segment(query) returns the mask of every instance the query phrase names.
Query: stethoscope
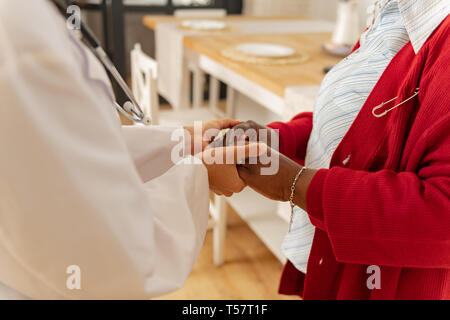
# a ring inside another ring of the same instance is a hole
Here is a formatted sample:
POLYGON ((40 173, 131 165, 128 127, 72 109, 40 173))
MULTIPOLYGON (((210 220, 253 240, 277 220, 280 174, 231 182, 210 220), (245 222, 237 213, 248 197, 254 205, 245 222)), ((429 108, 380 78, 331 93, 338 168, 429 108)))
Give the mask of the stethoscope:
MULTIPOLYGON (((100 43, 90 28, 85 25, 81 20, 80 25, 79 34, 81 35, 81 39, 98 59, 123 91, 129 100, 121 106, 116 102, 114 102, 115 108, 126 118, 134 123, 147 125, 151 125, 152 121, 150 115, 146 115, 143 111, 129 87, 119 72, 102 47, 100 43)), ((53 1, 62 13, 65 15, 67 9, 57 2, 53 1)))

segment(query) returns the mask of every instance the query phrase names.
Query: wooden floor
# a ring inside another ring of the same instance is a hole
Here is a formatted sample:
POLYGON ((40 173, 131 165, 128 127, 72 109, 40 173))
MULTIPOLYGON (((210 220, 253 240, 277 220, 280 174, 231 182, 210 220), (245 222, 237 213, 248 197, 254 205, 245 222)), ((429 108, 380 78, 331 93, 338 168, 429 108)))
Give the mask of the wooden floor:
POLYGON ((185 286, 177 292, 165 296, 159 299, 189 299, 193 300, 208 299, 216 300, 227 299, 259 299, 263 300, 296 299, 295 297, 282 296, 277 293, 278 285, 282 267, 280 263, 241 219, 230 208, 228 216, 228 231, 226 241, 226 263, 220 267, 214 266, 212 262, 212 232, 208 232, 205 243, 197 263, 185 286))

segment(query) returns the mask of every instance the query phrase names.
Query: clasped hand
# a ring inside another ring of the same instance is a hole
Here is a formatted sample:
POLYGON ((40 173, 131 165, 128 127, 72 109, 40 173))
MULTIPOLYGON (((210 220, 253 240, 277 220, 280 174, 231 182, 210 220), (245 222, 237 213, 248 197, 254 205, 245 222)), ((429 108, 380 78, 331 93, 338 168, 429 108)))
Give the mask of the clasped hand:
MULTIPOLYGON (((227 119, 207 123, 204 127, 202 134, 207 130, 213 128, 219 130, 230 129, 225 136, 217 140, 215 135, 203 140, 202 152, 198 155, 203 161, 208 171, 210 187, 216 194, 228 196, 241 192, 247 185, 267 198, 278 201, 288 201, 292 192, 291 188, 295 177, 302 167, 298 164, 277 151, 278 145, 278 134, 271 129, 251 121, 243 122, 227 119)), ((302 207, 306 207, 306 190, 315 172, 311 170, 305 170, 295 192, 295 202, 302 207)))

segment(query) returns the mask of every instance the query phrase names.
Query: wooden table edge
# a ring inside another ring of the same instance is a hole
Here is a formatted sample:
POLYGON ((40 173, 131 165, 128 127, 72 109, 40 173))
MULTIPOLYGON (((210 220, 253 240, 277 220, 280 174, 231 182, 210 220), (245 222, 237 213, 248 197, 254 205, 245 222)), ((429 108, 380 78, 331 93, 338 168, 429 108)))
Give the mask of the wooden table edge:
MULTIPOLYGON (((183 39, 183 46, 188 49, 196 53, 207 57, 217 63, 221 64, 235 73, 255 83, 266 90, 274 94, 283 99, 285 98, 285 92, 288 87, 275 85, 273 81, 267 79, 260 74, 251 70, 246 69, 244 73, 236 67, 236 64, 241 64, 238 62, 234 62, 229 59, 222 56, 220 52, 208 51, 203 50, 203 48, 200 50, 195 42, 198 36, 188 36, 183 39), (255 81, 256 78, 259 81, 255 81)), ((324 32, 321 34, 329 34, 328 32, 324 32)))
MULTIPOLYGON (((264 20, 272 21, 276 21, 283 20, 287 21, 296 20, 309 20, 303 16, 252 16, 240 15, 236 14, 234 15, 229 15, 225 17, 221 18, 210 18, 216 20, 228 20, 226 19, 232 20, 234 19, 239 22, 249 21, 266 21, 264 20)), ((156 30, 159 23, 173 23, 180 22, 187 19, 201 19, 199 18, 179 18, 169 15, 145 15, 142 19, 142 23, 148 28, 152 30, 156 30), (167 22, 160 21, 156 21, 161 18, 165 19, 167 16, 167 22)))

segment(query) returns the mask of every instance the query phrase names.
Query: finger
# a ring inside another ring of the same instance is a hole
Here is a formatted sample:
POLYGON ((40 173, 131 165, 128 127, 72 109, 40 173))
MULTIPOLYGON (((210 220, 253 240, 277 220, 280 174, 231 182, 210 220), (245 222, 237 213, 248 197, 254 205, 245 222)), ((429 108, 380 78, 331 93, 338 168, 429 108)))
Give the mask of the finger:
POLYGON ((240 177, 244 182, 248 183, 249 181, 250 174, 247 168, 245 167, 239 166, 237 169, 240 177))
POLYGON ((259 157, 267 153, 268 149, 267 145, 262 143, 252 143, 233 147, 229 147, 225 148, 228 149, 233 148, 234 156, 235 163, 239 164, 251 157, 259 157))
POLYGON ((257 158, 264 154, 266 154, 268 149, 267 145, 260 143, 252 143, 250 144, 241 145, 233 146, 229 146, 221 148, 209 149, 205 152, 205 158, 209 161, 214 161, 218 164, 225 164, 234 165, 239 164, 243 162, 247 159, 251 157, 257 158))
POLYGON ((234 193, 240 193, 244 190, 247 185, 248 184, 244 183, 246 182, 241 179, 243 183, 235 187, 237 188, 234 191, 234 193))
POLYGON ((245 141, 246 139, 246 133, 249 129, 248 124, 244 123, 237 126, 236 126, 228 132, 227 133, 225 137, 227 147, 228 146, 233 146, 238 144, 238 142, 245 141))
POLYGON ((202 139, 204 142, 210 142, 220 136, 222 136, 222 130, 216 127, 211 127, 213 128, 208 128, 204 130, 203 134, 202 139))
POLYGON ((221 119, 217 120, 216 121, 217 126, 216 127, 220 130, 226 129, 230 129, 240 124, 241 122, 242 121, 226 118, 225 119, 221 119))
POLYGON ((226 146, 225 139, 225 137, 223 136, 219 136, 217 137, 213 137, 215 138, 211 140, 213 141, 208 145, 207 144, 207 148, 215 148, 222 147, 226 146))
POLYGON ((226 191, 223 195, 226 197, 230 197, 233 196, 233 193, 227 192, 226 191))
POLYGON ((257 158, 267 153, 268 149, 267 145, 260 143, 251 143, 249 144, 234 146, 211 148, 206 149, 201 155, 204 162, 209 165, 216 164, 220 164, 235 165, 245 163, 247 158, 257 158))
POLYGON ((234 183, 233 183, 230 191, 234 193, 240 193, 246 186, 246 184, 244 180, 243 182, 236 169, 235 176, 236 177, 230 178, 234 180, 234 183))
POLYGON ((256 172, 260 172, 258 171, 252 171, 245 167, 238 167, 238 173, 241 179, 245 182, 248 187, 252 188, 256 187, 261 186, 262 181, 260 179, 259 181, 260 175, 256 172))

